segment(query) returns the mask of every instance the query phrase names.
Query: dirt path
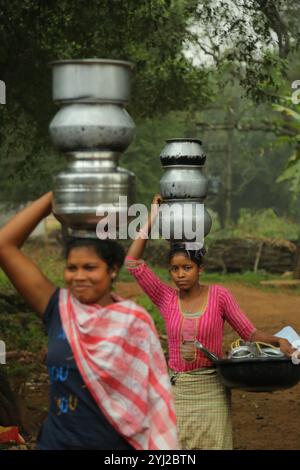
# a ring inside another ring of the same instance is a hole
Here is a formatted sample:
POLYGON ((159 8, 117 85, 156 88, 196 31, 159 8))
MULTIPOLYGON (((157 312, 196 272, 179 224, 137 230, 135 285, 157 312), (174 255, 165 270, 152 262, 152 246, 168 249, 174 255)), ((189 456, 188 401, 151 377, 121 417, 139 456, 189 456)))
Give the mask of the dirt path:
MULTIPOLYGON (((297 386, 284 391, 269 393, 252 393, 234 390, 232 394, 233 414, 234 445, 235 449, 300 449, 300 382, 297 386)), ((276 333, 284 326, 291 325, 300 334, 300 296, 289 292, 284 293, 273 291, 267 292, 237 284, 227 285, 235 296, 240 306, 247 314, 256 327, 271 333, 276 333)), ((119 283, 118 288, 119 293, 127 297, 134 297, 142 293, 139 287, 132 283, 119 283)), ((225 327, 224 350, 228 349, 230 343, 238 337, 230 328, 225 327)))
MULTIPOLYGON (((300 383, 296 386, 287 390, 270 393, 252 393, 236 390, 232 393, 234 441, 235 448, 242 449, 300 449, 300 383)), ((290 293, 263 292, 259 290, 238 285, 229 286, 242 307, 249 317, 258 328, 274 334, 284 326, 291 325, 300 334, 300 296, 290 293)), ((227 328, 225 339, 225 344, 236 336, 227 328)))

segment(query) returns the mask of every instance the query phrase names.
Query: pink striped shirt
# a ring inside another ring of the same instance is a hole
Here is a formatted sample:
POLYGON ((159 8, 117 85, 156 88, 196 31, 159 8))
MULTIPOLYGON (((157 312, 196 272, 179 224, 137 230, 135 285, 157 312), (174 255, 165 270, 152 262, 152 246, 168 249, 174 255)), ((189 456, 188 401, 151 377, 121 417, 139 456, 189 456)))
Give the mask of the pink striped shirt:
MULTIPOLYGON (((256 329, 238 305, 231 293, 225 288, 219 285, 213 285, 209 286, 208 302, 207 306, 202 314, 199 318, 187 318, 182 315, 179 308, 178 290, 161 281, 161 279, 155 275, 145 262, 143 262, 133 267, 132 258, 126 257, 127 262, 126 266, 129 272, 134 276, 138 283, 153 302, 158 308, 165 321, 167 335, 168 339, 169 359, 169 367, 175 371, 181 372, 188 371, 205 367, 211 367, 212 363, 201 351, 196 350, 195 360, 191 361, 184 360, 181 354, 180 347, 182 340, 190 341, 196 339, 218 356, 222 358, 222 345, 225 319, 239 335, 243 340, 248 340, 256 329)), ((136 262, 140 263, 140 259, 136 262)))

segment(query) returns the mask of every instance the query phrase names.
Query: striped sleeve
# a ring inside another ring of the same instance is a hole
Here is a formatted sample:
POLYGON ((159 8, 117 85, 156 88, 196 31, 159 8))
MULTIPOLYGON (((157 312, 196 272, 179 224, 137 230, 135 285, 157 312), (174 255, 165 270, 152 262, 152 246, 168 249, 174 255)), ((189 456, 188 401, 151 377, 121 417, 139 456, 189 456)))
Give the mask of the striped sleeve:
POLYGON ((239 335, 244 341, 249 341, 251 337, 256 329, 252 323, 241 309, 232 294, 228 290, 223 287, 219 286, 218 293, 220 297, 222 309, 222 313, 225 319, 231 326, 239 335))
POLYGON ((145 261, 141 260, 135 260, 126 256, 125 261, 125 266, 129 272, 133 275, 138 283, 151 300, 159 309, 161 313, 165 318, 169 310, 171 296, 173 295, 174 291, 169 285, 161 281, 161 279, 157 276, 153 272, 146 263, 145 261))

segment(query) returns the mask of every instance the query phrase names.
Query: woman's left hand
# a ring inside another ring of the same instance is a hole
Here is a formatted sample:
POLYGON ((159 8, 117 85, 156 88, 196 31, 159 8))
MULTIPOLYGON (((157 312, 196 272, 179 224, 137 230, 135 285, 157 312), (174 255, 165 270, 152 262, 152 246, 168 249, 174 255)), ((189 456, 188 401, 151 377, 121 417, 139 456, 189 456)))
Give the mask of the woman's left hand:
POLYGON ((291 356, 296 349, 292 347, 291 343, 286 339, 284 338, 279 338, 278 341, 280 349, 286 356, 291 356))

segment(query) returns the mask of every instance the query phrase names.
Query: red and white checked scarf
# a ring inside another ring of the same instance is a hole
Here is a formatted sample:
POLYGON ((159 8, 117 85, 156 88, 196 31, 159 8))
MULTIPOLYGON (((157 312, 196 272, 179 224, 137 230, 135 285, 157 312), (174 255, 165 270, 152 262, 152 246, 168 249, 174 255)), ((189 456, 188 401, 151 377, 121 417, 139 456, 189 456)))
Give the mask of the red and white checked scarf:
POLYGON ((154 324, 149 314, 141 307, 130 300, 123 300, 117 296, 117 302, 105 307, 94 304, 81 304, 67 289, 60 289, 59 308, 63 327, 72 349, 77 366, 92 396, 110 423, 135 449, 144 450, 179 449, 177 438, 176 423, 171 388, 164 356, 154 324))

